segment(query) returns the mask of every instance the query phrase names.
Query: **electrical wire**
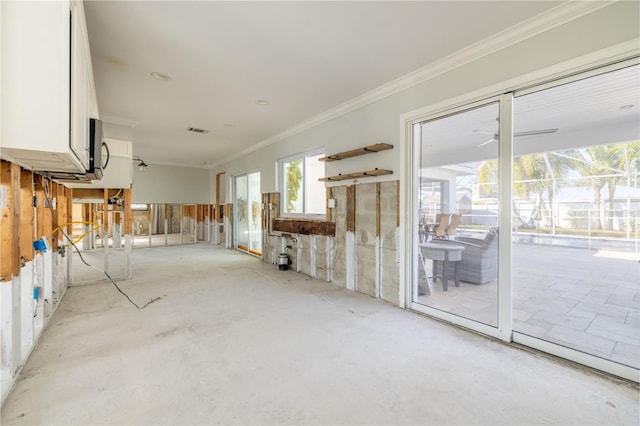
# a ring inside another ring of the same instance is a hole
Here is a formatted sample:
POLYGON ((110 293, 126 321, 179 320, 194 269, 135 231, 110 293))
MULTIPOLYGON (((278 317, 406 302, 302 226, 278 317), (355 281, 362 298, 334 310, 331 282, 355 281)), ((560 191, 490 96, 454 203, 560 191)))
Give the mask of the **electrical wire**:
POLYGON ((102 170, 105 170, 107 167, 109 163, 110 157, 110 151, 107 143, 103 141, 102 143, 102 147, 104 147, 106 151, 107 155, 106 162, 105 162, 102 164, 101 165, 102 170))
MULTIPOLYGON (((73 222, 68 222, 64 224, 60 225, 54 229, 53 229, 52 233, 55 233, 57 229, 62 231, 63 227, 74 224, 93 225, 93 228, 92 228, 76 239, 73 243, 77 243, 83 240, 87 236, 92 233, 100 229, 100 225, 94 222, 84 221, 71 221, 73 222)), ((70 246, 72 244, 67 244, 63 246, 66 247, 70 246)))
MULTIPOLYGON (((149 300, 146 304, 140 306, 133 301, 118 285, 114 279, 104 270, 88 263, 84 258, 76 244, 67 234, 63 229, 63 227, 74 222, 70 222, 65 224, 57 226, 54 230, 59 230, 70 243, 62 247, 66 247, 70 244, 75 249, 81 260, 85 265, 101 272, 108 278, 117 290, 119 292, 134 306, 138 309, 141 310, 150 304, 162 298, 158 297, 149 300)), ((44 185, 44 177, 41 175, 41 185, 43 189, 43 193, 49 204, 49 208, 52 208, 52 201, 47 192, 47 186, 44 185)), ((88 235, 92 231, 85 233, 79 241, 88 235)))
MULTIPOLYGON (((150 304, 162 298, 161 297, 157 297, 149 300, 146 304, 140 306, 133 301, 117 284, 116 282, 106 271, 88 263, 84 258, 75 243, 71 242, 71 244, 74 248, 79 256, 82 262, 87 266, 97 270, 103 273, 111 282, 117 290, 119 292, 134 306, 139 310, 143 309, 150 304)), ((72 241, 63 230, 61 230, 62 234, 69 240, 72 241)))

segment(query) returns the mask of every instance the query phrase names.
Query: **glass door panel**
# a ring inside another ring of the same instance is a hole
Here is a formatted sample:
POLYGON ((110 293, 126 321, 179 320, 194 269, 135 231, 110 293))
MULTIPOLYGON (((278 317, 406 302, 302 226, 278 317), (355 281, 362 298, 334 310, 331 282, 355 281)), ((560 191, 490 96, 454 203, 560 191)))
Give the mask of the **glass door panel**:
POLYGON ((516 332, 635 368, 640 368, 640 277, 638 239, 640 211, 640 154, 638 100, 640 96, 640 68, 633 66, 514 98, 513 217, 513 328, 516 332))
POLYGON ((250 238, 249 251, 254 254, 261 255, 262 232, 261 223, 262 225, 261 207, 262 199, 261 201, 260 182, 260 173, 256 172, 248 175, 248 199, 250 203, 250 215, 249 220, 250 238))
POLYGON ((237 248, 244 251, 249 251, 250 238, 249 231, 249 212, 248 189, 248 178, 246 174, 241 176, 236 176, 234 188, 235 192, 234 205, 236 238, 235 238, 237 248))
POLYGON ((237 176, 234 179, 234 200, 236 243, 236 248, 256 255, 261 255, 262 229, 261 224, 261 203, 260 180, 260 172, 237 176))
POLYGON ((414 130, 414 143, 419 144, 419 175, 417 195, 417 211, 414 215, 418 234, 414 239, 418 256, 417 285, 413 286, 412 302, 495 327, 498 322, 498 195, 499 101, 418 124, 414 130))

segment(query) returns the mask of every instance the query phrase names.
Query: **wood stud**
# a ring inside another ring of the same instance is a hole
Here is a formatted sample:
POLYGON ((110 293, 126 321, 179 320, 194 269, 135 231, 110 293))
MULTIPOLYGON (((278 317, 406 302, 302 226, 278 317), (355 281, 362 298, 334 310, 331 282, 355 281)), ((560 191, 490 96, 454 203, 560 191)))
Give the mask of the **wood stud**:
POLYGON ((347 186, 346 194, 347 192, 346 214, 346 231, 355 232, 356 205, 356 186, 354 185, 347 186))
POLYGON ((20 238, 20 257, 21 261, 26 262, 33 260, 34 256, 33 242, 34 238, 35 218, 33 200, 34 195, 33 182, 33 172, 28 170, 23 169, 20 173, 20 238))
POLYGON ((1 252, 0 261, 0 273, 2 281, 11 281, 13 276, 18 276, 20 271, 19 245, 20 225, 20 211, 19 207, 20 203, 20 167, 6 161, 2 161, 0 167, 0 184, 4 186, 6 193, 6 198, 7 206, 1 208, 0 231, 0 248, 1 252))
POLYGON ((132 230, 133 216, 131 206, 131 189, 128 188, 123 190, 124 192, 124 235, 132 235, 132 230))

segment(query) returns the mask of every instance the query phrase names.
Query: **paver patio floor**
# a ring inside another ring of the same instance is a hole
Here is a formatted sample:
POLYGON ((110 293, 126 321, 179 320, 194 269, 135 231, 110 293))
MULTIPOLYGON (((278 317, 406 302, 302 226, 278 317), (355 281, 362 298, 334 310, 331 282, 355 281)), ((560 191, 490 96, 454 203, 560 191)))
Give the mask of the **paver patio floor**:
MULTIPOLYGON (((512 252, 513 258, 512 278, 513 284, 513 318, 515 331, 640 369, 640 257, 634 253, 609 250, 592 250, 536 244, 521 244, 514 244, 512 252)), ((463 282, 456 288, 451 281, 447 292, 443 292, 440 278, 431 286, 431 295, 426 294, 418 297, 416 302, 493 326, 497 326, 497 281, 491 281, 483 285, 475 285, 463 282)), ((430 269, 431 262, 427 262, 427 273, 430 269)), ((424 275, 421 279, 424 286, 424 275)))

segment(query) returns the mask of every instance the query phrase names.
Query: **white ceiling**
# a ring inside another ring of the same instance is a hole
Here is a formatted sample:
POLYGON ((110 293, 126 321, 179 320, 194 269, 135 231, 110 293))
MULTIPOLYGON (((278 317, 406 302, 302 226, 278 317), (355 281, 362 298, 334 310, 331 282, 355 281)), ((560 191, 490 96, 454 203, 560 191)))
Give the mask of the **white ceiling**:
MULTIPOLYGON (((520 96, 514 98, 513 128, 516 136, 513 144, 514 154, 517 155, 631 141, 640 139, 640 65, 629 67, 520 96), (556 128, 554 133, 517 136, 521 132, 538 132, 556 128)), ((474 162, 498 157, 498 145, 492 136, 498 132, 499 107, 496 102, 477 108, 423 123, 421 127, 422 153, 422 165, 431 167, 455 163, 474 162)))
POLYGON ((521 1, 321 2, 87 1, 85 6, 99 109, 108 131, 122 125, 131 126, 134 153, 149 163, 187 165, 201 168, 214 164, 334 107, 563 3, 548 1, 521 1), (150 72, 169 74, 171 81, 163 82, 151 79, 150 72), (189 126, 210 130, 209 134, 196 134, 185 131, 189 126), (269 100, 269 106, 257 105, 256 100, 269 100))

